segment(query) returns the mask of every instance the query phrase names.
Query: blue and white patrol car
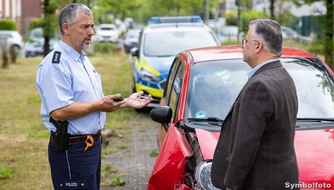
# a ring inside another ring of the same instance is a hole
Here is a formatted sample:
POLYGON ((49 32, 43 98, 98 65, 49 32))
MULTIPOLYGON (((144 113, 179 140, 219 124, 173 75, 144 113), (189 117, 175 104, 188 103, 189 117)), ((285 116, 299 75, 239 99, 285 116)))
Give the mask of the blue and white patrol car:
MULTIPOLYGON (((147 26, 143 30, 140 36, 138 47, 131 50, 132 57, 133 79, 134 83, 133 90, 135 92, 143 91, 147 94, 151 94, 153 98, 158 100, 162 97, 169 71, 176 54, 183 50, 212 46, 219 46, 220 43, 216 35, 208 26, 204 24, 200 16, 178 16, 174 17, 152 17, 149 21, 147 26)), ((160 102, 154 102, 148 106, 151 107, 155 107, 160 102)))

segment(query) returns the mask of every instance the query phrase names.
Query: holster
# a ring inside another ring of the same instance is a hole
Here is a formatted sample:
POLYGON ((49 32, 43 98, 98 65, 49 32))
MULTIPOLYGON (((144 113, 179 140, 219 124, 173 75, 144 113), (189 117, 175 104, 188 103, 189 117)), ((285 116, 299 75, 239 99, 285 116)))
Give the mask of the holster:
POLYGON ((68 149, 69 145, 70 134, 67 132, 68 128, 68 121, 55 121, 51 116, 49 121, 56 127, 56 131, 51 131, 51 133, 50 140, 52 144, 58 152, 62 152, 68 149))

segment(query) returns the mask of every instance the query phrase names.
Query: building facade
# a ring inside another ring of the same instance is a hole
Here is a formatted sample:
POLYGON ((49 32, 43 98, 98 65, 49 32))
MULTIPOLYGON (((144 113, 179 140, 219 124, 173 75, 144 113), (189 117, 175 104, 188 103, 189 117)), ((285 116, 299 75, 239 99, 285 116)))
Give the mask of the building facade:
POLYGON ((26 34, 28 30, 31 20, 35 18, 40 18, 42 17, 41 4, 41 0, 1 0, 0 7, 0 19, 9 19, 13 20, 16 24, 16 28, 18 32, 22 35, 26 34))

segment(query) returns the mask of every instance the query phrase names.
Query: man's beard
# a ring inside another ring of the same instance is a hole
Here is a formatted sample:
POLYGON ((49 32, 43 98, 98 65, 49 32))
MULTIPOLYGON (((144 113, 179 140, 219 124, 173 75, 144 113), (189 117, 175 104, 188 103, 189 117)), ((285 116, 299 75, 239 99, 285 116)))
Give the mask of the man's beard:
POLYGON ((82 45, 83 49, 89 49, 91 47, 91 43, 87 44, 84 44, 82 45))
POLYGON ((89 49, 91 46, 91 38, 86 38, 82 41, 81 45, 82 49, 89 49), (89 42, 87 45, 86 41, 89 40, 89 42))

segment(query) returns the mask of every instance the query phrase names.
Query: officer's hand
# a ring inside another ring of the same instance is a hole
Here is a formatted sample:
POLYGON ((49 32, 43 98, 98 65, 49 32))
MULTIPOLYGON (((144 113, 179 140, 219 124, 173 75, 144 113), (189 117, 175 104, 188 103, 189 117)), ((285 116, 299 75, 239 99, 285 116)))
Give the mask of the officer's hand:
POLYGON ((128 98, 125 98, 126 103, 121 105, 121 107, 128 107, 138 109, 140 109, 148 105, 153 99, 150 94, 146 97, 141 97, 145 94, 144 93, 143 91, 139 91, 141 92, 131 94, 128 98))
POLYGON ((121 96, 120 94, 116 94, 114 95, 110 95, 103 97, 100 101, 100 110, 103 111, 108 112, 113 111, 120 108, 121 106, 122 105, 126 103, 125 100, 120 100, 121 96))

